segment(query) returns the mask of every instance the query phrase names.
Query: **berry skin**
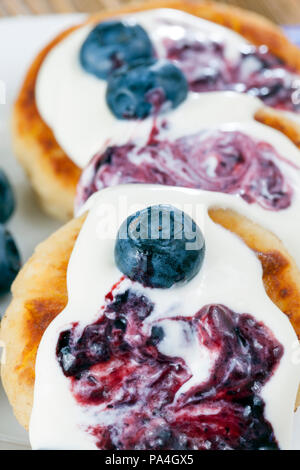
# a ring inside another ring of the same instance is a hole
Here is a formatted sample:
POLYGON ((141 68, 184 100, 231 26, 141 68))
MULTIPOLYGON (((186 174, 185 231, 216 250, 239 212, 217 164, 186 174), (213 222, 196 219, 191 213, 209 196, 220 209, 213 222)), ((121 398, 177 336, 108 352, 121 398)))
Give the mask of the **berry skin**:
POLYGON ((186 78, 179 68, 170 62, 162 60, 158 61, 150 61, 147 63, 140 63, 128 68, 126 66, 110 76, 106 97, 107 103, 110 109, 115 116, 120 119, 142 119, 158 111, 165 111, 171 108, 176 108, 181 102, 185 100, 188 92, 188 86, 186 78))
POLYGON ((80 53, 80 62, 85 71, 92 74, 101 79, 107 79, 112 72, 122 66, 133 63, 137 60, 146 60, 154 57, 154 50, 151 42, 145 30, 140 25, 131 25, 118 21, 107 21, 99 24, 92 30, 83 44, 80 53))
POLYGON ((127 218, 120 227, 115 246, 115 261, 120 271, 134 281, 139 282, 148 287, 159 288, 168 288, 177 283, 191 280, 199 271, 202 265, 205 251, 205 245, 203 236, 199 228, 189 216, 181 211, 169 205, 160 205, 147 208, 127 218))
POLYGON ((0 168, 0 223, 4 223, 10 218, 14 211, 15 207, 15 200, 12 188, 7 177, 4 172, 0 168))
POLYGON ((14 240, 9 232, 0 224, 0 295, 8 292, 12 284, 20 269, 21 265, 20 257, 19 252, 14 240))

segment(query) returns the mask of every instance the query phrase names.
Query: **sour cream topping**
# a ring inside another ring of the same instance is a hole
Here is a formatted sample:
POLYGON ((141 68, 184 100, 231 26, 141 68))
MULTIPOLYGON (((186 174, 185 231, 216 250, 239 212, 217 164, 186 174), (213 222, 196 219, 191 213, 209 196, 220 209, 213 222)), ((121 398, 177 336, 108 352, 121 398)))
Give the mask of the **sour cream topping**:
MULTIPOLYGON (((139 122, 117 120, 107 106, 105 97, 107 82, 87 73, 79 63, 79 50, 94 25, 89 25, 80 28, 66 37, 49 52, 42 65, 37 78, 35 97, 38 109, 43 119, 52 129, 59 144, 71 159, 81 168, 85 166, 93 155, 106 143, 115 136, 119 136, 126 141, 132 135, 139 122)), ((236 33, 219 25, 180 11, 169 9, 157 9, 123 16, 124 20, 141 25, 147 32, 154 46, 159 58, 165 58, 167 52, 162 42, 166 38, 177 41, 185 37, 187 33, 198 39, 209 39, 222 42, 225 46, 225 57, 233 61, 239 59, 239 47, 249 43, 236 33)), ((183 110, 184 120, 187 122, 191 121, 183 110)), ((188 101, 193 100, 193 93, 189 93, 188 101)), ((199 106, 199 115, 201 111, 201 97, 199 106)))
MULTIPOLYGON (((116 293, 122 293, 130 287, 146 296, 156 306, 146 321, 152 322, 157 319, 193 315, 206 304, 222 304, 236 312, 250 314, 265 324, 284 347, 284 353, 274 374, 262 390, 261 395, 266 404, 265 415, 272 425, 280 448, 289 448, 295 399, 299 380, 299 365, 296 360, 297 337, 288 319, 271 301, 266 294, 262 281, 262 268, 256 257, 238 237, 212 222, 208 215, 208 209, 212 206, 228 207, 249 214, 242 201, 224 194, 189 189, 147 185, 125 185, 103 190, 95 194, 88 202, 85 208, 90 210, 77 240, 70 260, 67 274, 68 306, 47 328, 39 347, 36 364, 36 376, 33 408, 30 425, 30 438, 33 449, 97 449, 93 437, 85 431, 86 427, 99 424, 99 419, 109 423, 111 417, 92 406, 84 407, 78 405, 71 392, 68 379, 64 376, 56 358, 56 347, 59 334, 77 322, 83 327, 94 322, 101 314, 101 307, 105 302, 105 296, 121 276, 114 262, 114 245, 118 229, 125 218, 137 210, 156 204, 172 204, 190 215, 202 230, 206 243, 206 255, 202 268, 196 277, 187 284, 176 286, 166 290, 146 288, 127 279, 120 283, 116 293)), ((177 322, 164 320, 165 337, 160 347, 163 353, 183 358, 192 373, 192 384, 205 379, 214 363, 215 358, 194 347, 193 343, 183 343, 177 322)))
MULTIPOLYGON (((86 26, 78 29, 55 47, 47 56, 40 70, 36 87, 36 100, 41 115, 54 131, 57 140, 73 161, 80 167, 86 166, 92 156, 108 145, 121 145, 131 141, 136 145, 145 145, 153 126, 153 117, 142 121, 122 121, 115 118, 107 106, 105 100, 106 82, 86 73, 79 63, 78 58, 80 47, 93 26, 86 26)), ((248 95, 231 92, 190 93, 186 101, 176 109, 159 117, 158 122, 165 121, 166 127, 162 137, 173 139, 199 132, 205 129, 239 130, 257 139, 270 143, 283 158, 289 160, 295 167, 287 165, 284 160, 275 162, 293 188, 294 194, 291 206, 287 209, 275 213, 267 212, 254 203, 248 209, 253 220, 275 233, 283 242, 300 267, 300 250, 296 234, 300 228, 300 176, 299 172, 300 156, 299 150, 281 133, 254 120, 255 113, 261 106, 261 100, 248 95)), ((174 39, 180 39, 187 29, 198 35, 208 36, 226 43, 225 53, 234 60, 240 45, 245 43, 244 39, 232 31, 215 24, 175 10, 153 10, 127 16, 126 20, 139 23, 146 29, 159 53, 164 54, 161 45, 162 38, 168 36, 174 39)))
MULTIPOLYGON (((281 172, 286 180, 293 190, 291 205, 287 209, 276 211, 266 210, 256 203, 249 204, 240 200, 239 207, 242 214, 249 214, 250 219, 274 233, 283 243, 288 251, 294 258, 300 269, 300 249, 297 235, 300 230, 300 153, 297 147, 285 136, 280 132, 258 122, 253 119, 253 115, 260 106, 259 100, 249 96, 230 92, 224 93, 209 93, 199 94, 187 101, 179 108, 173 111, 168 120, 168 125, 164 127, 164 115, 157 118, 156 127, 160 130, 159 139, 175 140, 180 137, 196 134, 202 129, 208 131, 217 128, 223 131, 240 131, 259 141, 266 142, 272 145, 281 158, 275 158, 274 162, 281 172), (185 120, 181 116, 186 116, 185 120)), ((154 122, 147 120, 140 123, 130 141, 135 145, 142 146, 146 145, 154 122)), ((83 174, 82 186, 86 185, 83 178, 89 179, 89 166, 83 174)), ((122 145, 122 138, 115 137, 115 145, 122 145)), ((239 196, 231 195, 233 205, 239 196)), ((147 154, 138 156, 147 158, 147 154)), ((94 171, 91 164, 90 170, 94 171)))

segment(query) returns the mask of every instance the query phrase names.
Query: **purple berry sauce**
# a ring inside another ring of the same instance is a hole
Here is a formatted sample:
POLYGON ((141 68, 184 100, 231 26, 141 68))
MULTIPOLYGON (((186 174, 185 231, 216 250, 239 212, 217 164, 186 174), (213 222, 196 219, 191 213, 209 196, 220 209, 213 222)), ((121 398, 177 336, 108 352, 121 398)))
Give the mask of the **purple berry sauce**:
POLYGON ((105 450, 116 449, 139 450, 166 449, 212 450, 233 449, 278 449, 278 445, 271 425, 264 416, 265 404, 260 394, 262 388, 270 379, 279 363, 284 349, 267 327, 248 314, 238 314, 222 305, 206 305, 192 317, 175 317, 167 320, 184 322, 202 346, 213 352, 216 358, 207 380, 195 385, 176 395, 179 390, 191 377, 191 373, 183 359, 179 357, 169 357, 159 352, 159 345, 166 334, 158 319, 145 329, 144 321, 152 313, 154 306, 146 297, 129 289, 125 293, 113 295, 113 290, 107 297, 103 312, 98 321, 82 329, 76 324, 69 330, 62 332, 57 343, 57 356, 61 369, 70 382, 71 391, 79 406, 96 410, 96 423, 85 429, 94 438, 98 448, 105 450), (106 416, 110 416, 108 425, 106 416), (104 412, 106 421, 102 419, 104 412))
POLYGON ((296 72, 271 53, 265 45, 257 47, 253 46, 245 46, 241 49, 238 61, 233 63, 226 57, 224 44, 210 40, 200 41, 185 39, 178 41, 167 38, 164 42, 167 58, 173 62, 184 72, 191 90, 197 92, 219 91, 232 90, 251 94, 261 99, 265 104, 278 109, 296 112, 300 112, 300 104, 297 99, 297 91, 299 84, 296 72))
POLYGON ((172 141, 165 139, 160 139, 159 132, 154 129, 147 143, 144 147, 135 146, 132 142, 125 145, 108 147, 104 152, 96 155, 83 172, 77 190, 76 205, 78 209, 95 192, 104 188, 121 184, 138 183, 148 183, 200 189, 238 195, 250 204, 255 202, 265 209, 276 211, 288 208, 291 204, 293 192, 277 164, 278 160, 284 161, 289 164, 270 144, 256 140, 242 132, 236 131, 222 131, 218 130, 185 136, 172 141))

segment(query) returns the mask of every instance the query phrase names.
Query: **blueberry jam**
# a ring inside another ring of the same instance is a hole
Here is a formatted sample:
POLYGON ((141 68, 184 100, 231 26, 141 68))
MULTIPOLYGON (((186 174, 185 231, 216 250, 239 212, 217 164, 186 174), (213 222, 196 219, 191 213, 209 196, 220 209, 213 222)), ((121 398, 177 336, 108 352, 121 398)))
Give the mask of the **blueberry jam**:
POLYGON ((264 416, 265 403, 260 395, 262 387, 271 377, 279 363, 283 353, 283 348, 264 324, 257 322, 252 315, 235 313, 223 305, 207 305, 192 317, 176 317, 149 322, 154 306, 147 297, 131 289, 109 295, 99 320, 83 329, 76 323, 71 329, 61 333, 57 345, 57 358, 63 372, 69 379, 72 393, 78 404, 93 415, 92 424, 84 429, 93 436, 99 449, 149 449, 193 449, 197 450, 248 449, 277 449, 278 445, 271 425, 264 416), (179 324, 191 334, 201 347, 209 351, 215 357, 206 380, 187 386, 192 374, 188 366, 182 358, 163 354, 160 349, 168 332, 164 322, 179 324))
POLYGON ((230 90, 252 94, 264 101, 267 105, 279 109, 297 112, 300 110, 300 103, 298 98, 299 78, 294 70, 286 65, 269 51, 266 46, 247 46, 241 49, 238 61, 230 61, 226 56, 226 50, 224 44, 210 40, 202 41, 190 41, 186 40, 176 41, 165 39, 165 45, 167 52, 167 58, 176 64, 185 74, 191 90, 197 92, 219 91, 230 90))
POLYGON ((239 195, 248 203, 257 203, 266 210, 283 210, 290 206, 292 198, 292 189, 286 180, 277 164, 278 161, 288 162, 280 156, 272 146, 266 142, 258 141, 239 131, 224 131, 216 130, 186 136, 173 141, 160 139, 154 131, 146 146, 139 147, 131 143, 121 146, 108 147, 104 153, 96 155, 84 171, 78 186, 76 204, 78 208, 95 192, 109 186, 130 183, 149 183, 193 188, 239 195))

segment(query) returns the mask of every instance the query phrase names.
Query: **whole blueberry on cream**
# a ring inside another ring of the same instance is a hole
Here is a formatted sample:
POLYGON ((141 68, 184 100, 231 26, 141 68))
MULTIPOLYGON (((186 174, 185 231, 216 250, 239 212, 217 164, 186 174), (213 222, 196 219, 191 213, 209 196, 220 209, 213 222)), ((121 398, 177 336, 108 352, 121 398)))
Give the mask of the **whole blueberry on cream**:
POLYGON ((115 116, 120 119, 141 119, 153 114, 176 107, 186 98, 188 91, 188 85, 185 77, 179 68, 170 62, 166 61, 153 61, 151 62, 138 64, 129 68, 125 67, 116 73, 112 74, 108 82, 108 86, 106 96, 107 104, 115 116))
POLYGON ((109 21, 98 24, 89 34, 82 46, 80 52, 80 61, 85 71, 92 74, 101 79, 106 79, 110 74, 121 66, 130 64, 138 60, 145 60, 153 57, 154 53, 153 47, 146 31, 140 26, 136 24, 129 24, 119 21, 109 21))
POLYGON ((115 249, 115 261, 120 270, 131 279, 149 287, 169 288, 176 283, 190 280, 199 272, 204 258, 205 245, 203 236, 199 228, 190 217, 174 207, 167 205, 160 205, 150 207, 127 218, 123 223, 118 233, 115 249))

